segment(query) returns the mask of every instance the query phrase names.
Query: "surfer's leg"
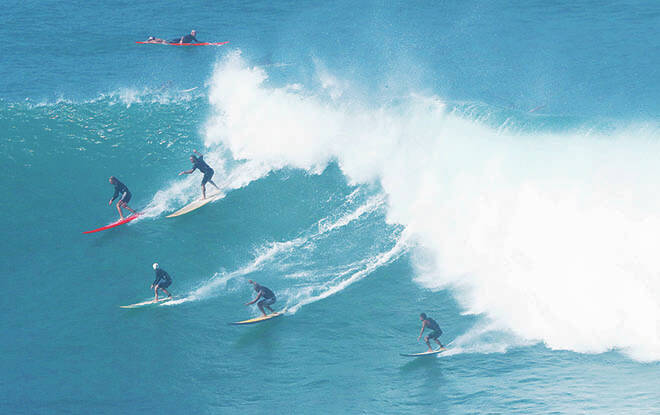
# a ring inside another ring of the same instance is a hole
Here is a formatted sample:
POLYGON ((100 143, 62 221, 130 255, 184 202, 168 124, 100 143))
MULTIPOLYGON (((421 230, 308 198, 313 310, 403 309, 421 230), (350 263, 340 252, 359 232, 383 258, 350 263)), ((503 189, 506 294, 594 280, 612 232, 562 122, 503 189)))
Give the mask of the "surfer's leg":
POLYGON ((258 307, 262 313, 264 317, 268 315, 265 313, 264 306, 263 304, 264 300, 262 300, 257 303, 257 305, 258 307))
POLYGON ((161 287, 161 289, 169 296, 167 297, 172 297, 172 296, 167 290, 167 289, 161 287))
POLYGON ((202 199, 205 199, 206 198, 205 193, 205 183, 202 183, 201 187, 202 189, 202 197, 203 195, 202 199))
POLYGON ((116 206, 120 217, 120 220, 122 220, 124 219, 123 214, 121 208, 123 202, 119 201, 116 206))
POLYGON ((209 180, 209 184, 210 183, 218 190, 220 190, 218 186, 211 180, 209 180))
POLYGON ((154 288, 155 296, 155 301, 158 301, 158 290, 159 288, 157 284, 154 288))
POLYGON ((433 350, 430 344, 429 340, 429 336, 426 336, 424 339, 424 340, 428 347, 428 350, 429 352, 433 351, 433 350))
POLYGON ((274 298, 266 301, 264 301, 264 306, 269 309, 271 313, 274 313, 274 310, 269 306, 275 303, 275 298, 274 298))

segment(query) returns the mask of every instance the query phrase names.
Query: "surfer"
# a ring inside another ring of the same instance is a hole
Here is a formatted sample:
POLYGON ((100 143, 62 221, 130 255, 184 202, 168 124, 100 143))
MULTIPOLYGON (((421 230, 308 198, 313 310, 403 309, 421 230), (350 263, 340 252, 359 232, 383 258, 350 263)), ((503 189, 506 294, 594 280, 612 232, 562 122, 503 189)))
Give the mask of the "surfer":
POLYGON ((190 34, 182 36, 182 37, 170 40, 169 43, 176 43, 180 44, 189 43, 193 43, 193 39, 196 43, 201 43, 196 37, 196 31, 192 30, 190 34))
POLYGON ((134 214, 137 213, 126 204, 130 201, 132 195, 128 188, 121 182, 113 176, 109 177, 109 182, 115 187, 115 191, 113 196, 107 205, 111 205, 114 200, 120 195, 121 196, 116 206, 120 217, 120 221, 124 219, 121 208, 124 207, 134 214))
POLYGON ((198 155, 198 157, 191 155, 190 159, 193 165, 193 169, 186 171, 179 172, 179 176, 183 174, 192 174, 197 168, 204 174, 203 179, 201 184, 202 190, 202 199, 206 199, 205 192, 205 186, 207 182, 210 182, 216 189, 220 190, 216 184, 211 180, 214 174, 214 170, 205 162, 202 155, 197 150, 193 150, 194 153, 198 155))
POLYGON ((257 305, 265 318, 267 315, 264 310, 264 307, 268 308, 274 314, 274 310, 269 306, 276 302, 276 298, 273 292, 268 288, 257 283, 252 280, 247 281, 254 286, 254 290, 258 293, 257 297, 252 301, 245 304, 245 305, 249 305, 253 304, 262 298, 257 304, 257 305))
POLYGON ((429 348, 427 352, 432 352, 433 350, 430 344, 430 339, 433 339, 441 348, 445 347, 439 342, 438 337, 443 333, 437 322, 433 319, 429 317, 424 313, 420 313, 420 319, 422 323, 421 331, 418 337, 418 341, 421 338, 424 331, 427 326, 432 332, 424 338, 424 340, 429 348))
POLYGON ((164 291, 170 299, 173 296, 168 292, 166 288, 170 286, 172 280, 169 274, 164 270, 160 268, 158 263, 153 263, 153 269, 155 270, 156 278, 152 284, 150 288, 154 289, 155 295, 155 301, 158 302, 158 290, 160 289, 164 291))

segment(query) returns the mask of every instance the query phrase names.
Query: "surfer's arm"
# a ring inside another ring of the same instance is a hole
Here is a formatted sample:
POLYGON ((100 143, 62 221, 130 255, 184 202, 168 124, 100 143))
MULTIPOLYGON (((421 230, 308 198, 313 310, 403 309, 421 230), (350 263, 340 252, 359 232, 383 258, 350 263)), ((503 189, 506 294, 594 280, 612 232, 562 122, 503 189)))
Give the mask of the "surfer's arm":
POLYGON ((110 204, 118 197, 119 193, 119 189, 116 187, 115 186, 115 191, 112 198, 109 203, 110 204))
POLYGON ((196 168, 195 166, 193 169, 185 171, 180 172, 179 175, 179 176, 183 174, 189 174, 193 173, 196 168))
POLYGON ((420 333, 418 337, 418 341, 421 338, 426 326, 426 321, 424 321, 422 325, 422 327, 420 333))
POLYGON ((254 300, 245 304, 245 305, 249 305, 254 304, 258 299, 259 301, 259 297, 260 299, 262 295, 261 293, 261 291, 254 300))

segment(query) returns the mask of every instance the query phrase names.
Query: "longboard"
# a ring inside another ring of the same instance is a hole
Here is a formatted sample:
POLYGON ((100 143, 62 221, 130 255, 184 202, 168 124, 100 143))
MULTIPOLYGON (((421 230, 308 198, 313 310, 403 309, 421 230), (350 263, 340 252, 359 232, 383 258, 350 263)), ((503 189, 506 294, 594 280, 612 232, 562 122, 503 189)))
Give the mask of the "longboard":
POLYGON ((418 357, 431 356, 436 355, 442 352, 447 350, 447 349, 443 347, 437 349, 430 352, 415 353, 411 354, 406 354, 402 353, 399 355, 406 357, 418 357))
POLYGON ((213 42, 191 43, 168 43, 170 42, 163 43, 159 42, 141 41, 136 41, 137 44, 158 44, 162 45, 183 46, 216 46, 223 45, 229 43, 229 41, 221 42, 213 42))
POLYGON ((92 230, 83 232, 84 234, 88 234, 106 230, 109 229, 125 224, 132 221, 137 218, 140 214, 138 213, 139 214, 134 214, 122 220, 117 221, 108 225, 92 230))
POLYGON ((154 300, 151 300, 133 304, 129 305, 123 305, 119 307, 121 308, 136 308, 144 306, 153 304, 160 303, 173 300, 173 297, 166 297, 162 298, 158 298, 160 299, 158 301, 154 300))
POLYGON ((166 216, 166 218, 171 218, 183 215, 191 212, 202 207, 207 204, 214 201, 219 199, 222 195, 222 193, 215 193, 204 199, 198 199, 185 206, 179 210, 171 214, 166 216))
POLYGON ((272 313, 266 316, 262 316, 242 321, 229 323, 231 325, 247 325, 254 324, 269 320, 284 315, 286 309, 284 309, 278 312, 272 313))

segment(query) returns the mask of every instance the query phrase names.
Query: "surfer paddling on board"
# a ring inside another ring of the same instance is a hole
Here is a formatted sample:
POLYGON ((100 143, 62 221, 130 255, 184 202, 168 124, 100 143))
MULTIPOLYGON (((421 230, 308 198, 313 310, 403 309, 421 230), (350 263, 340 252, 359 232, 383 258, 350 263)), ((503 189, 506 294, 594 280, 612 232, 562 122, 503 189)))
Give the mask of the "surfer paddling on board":
POLYGON ((258 293, 257 297, 252 301, 245 304, 246 305, 250 305, 256 302, 261 299, 257 304, 264 317, 268 316, 265 312, 264 307, 268 308, 272 314, 274 311, 270 306, 276 302, 276 298, 274 294, 271 290, 266 287, 259 284, 251 280, 247 281, 254 286, 254 290, 258 293))
POLYGON ((196 37, 196 31, 192 30, 190 34, 182 36, 182 37, 170 40, 169 43, 179 44, 192 43, 201 43, 196 37))
POLYGON ((109 177, 109 182, 115 187, 115 191, 113 196, 107 205, 111 205, 114 200, 121 195, 118 202, 116 206, 120 217, 120 221, 124 219, 121 208, 124 207, 134 214, 137 213, 126 204, 130 201, 132 195, 128 188, 121 182, 113 176, 109 177))
POLYGON ((438 337, 443 333, 437 322, 433 319, 429 317, 424 313, 420 313, 420 320, 422 321, 422 325, 418 340, 421 339, 423 333, 426 328, 433 331, 423 339, 429 348, 427 352, 432 352, 433 350, 430 344, 430 339, 433 339, 440 347, 440 348, 444 349, 444 346, 439 342, 438 337))
POLYGON ((191 155, 190 159, 194 167, 190 170, 180 172, 179 176, 183 174, 191 174, 197 169, 204 174, 203 179, 201 184, 202 190, 202 199, 206 199, 205 190, 205 186, 207 182, 210 182, 216 189, 220 190, 216 184, 211 180, 214 174, 214 170, 205 162, 202 155, 196 150, 192 150, 198 157, 191 155))
POLYGON ((158 263, 154 263, 153 266, 156 275, 156 279, 154 281, 151 286, 155 293, 155 301, 158 302, 158 290, 161 289, 171 298, 173 296, 165 289, 170 286, 172 280, 168 273, 165 270, 161 269, 158 263))

